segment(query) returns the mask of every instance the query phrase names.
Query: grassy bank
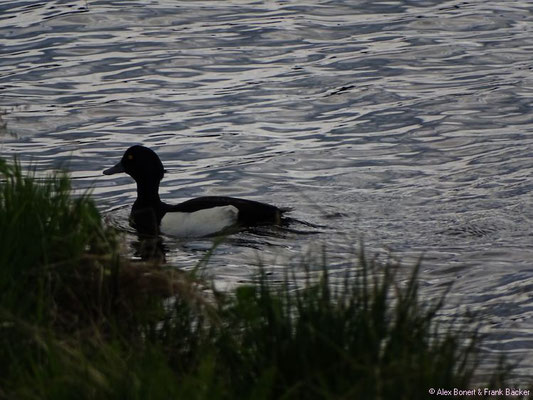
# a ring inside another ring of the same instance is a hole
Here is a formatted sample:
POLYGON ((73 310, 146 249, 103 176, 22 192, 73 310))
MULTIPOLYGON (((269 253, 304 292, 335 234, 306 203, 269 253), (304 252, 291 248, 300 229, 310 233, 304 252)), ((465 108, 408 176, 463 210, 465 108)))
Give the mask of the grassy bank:
POLYGON ((473 380, 480 362, 480 337, 472 324, 446 326, 435 319, 445 297, 428 302, 418 297, 416 267, 409 281, 399 286, 395 273, 398 265, 379 265, 360 257, 341 285, 329 285, 326 264, 321 276, 314 278, 310 275, 304 289, 293 291, 289 272, 285 284, 273 285, 261 268, 255 285, 243 286, 227 294, 205 289, 206 284, 169 266, 129 261, 120 255, 120 241, 116 233, 103 225, 99 213, 88 195, 72 197, 68 176, 57 174, 41 180, 23 174, 19 166, 0 162, 0 397, 8 399, 395 399, 427 399, 429 388, 464 389, 474 387, 505 388, 506 373, 496 369, 492 377, 480 383, 473 380))

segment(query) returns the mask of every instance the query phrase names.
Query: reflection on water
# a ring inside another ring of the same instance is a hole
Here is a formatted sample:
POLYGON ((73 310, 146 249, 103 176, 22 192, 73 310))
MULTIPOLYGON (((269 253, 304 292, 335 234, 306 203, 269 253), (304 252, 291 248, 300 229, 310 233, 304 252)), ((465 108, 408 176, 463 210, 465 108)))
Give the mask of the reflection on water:
MULTIPOLYGON (((296 227, 314 235, 291 232, 240 232, 217 247, 207 267, 217 281, 226 284, 249 279, 259 258, 282 271, 291 259, 326 242, 332 267, 342 269, 353 249, 363 240, 368 251, 388 256, 389 251, 409 264, 424 254, 423 285, 430 297, 449 281, 456 281, 451 299, 483 313, 490 322, 491 348, 521 354, 532 347, 533 309, 531 298, 533 247, 532 155, 533 151, 533 64, 531 60, 533 5, 527 1, 323 1, 195 1, 155 0, 142 2, 65 0, 0 2, 0 109, 1 155, 15 154, 42 170, 69 167, 78 189, 92 188, 96 201, 113 223, 126 231, 128 209, 135 197, 135 188, 129 177, 102 177, 101 170, 112 163, 134 142, 156 148, 169 172, 162 183, 162 198, 171 203, 197 196, 219 194, 245 197, 294 208, 290 216, 322 227, 296 227)), ((186 241, 163 238, 166 260, 181 268, 193 268, 213 247, 213 239, 186 241)), ((527 355, 521 373, 533 373, 533 357, 527 355)), ((132 255, 137 242, 134 233, 129 233, 132 255)), ((445 312, 454 315, 455 305, 445 312)))

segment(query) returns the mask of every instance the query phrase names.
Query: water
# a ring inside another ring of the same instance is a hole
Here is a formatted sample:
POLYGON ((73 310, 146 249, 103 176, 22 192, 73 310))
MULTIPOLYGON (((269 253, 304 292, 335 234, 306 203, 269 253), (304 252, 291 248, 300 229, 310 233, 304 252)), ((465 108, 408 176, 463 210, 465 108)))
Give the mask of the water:
MULTIPOLYGON (((259 258, 281 271, 297 261, 302 253, 327 248, 332 267, 341 271, 353 249, 364 243, 368 253, 400 258, 407 266, 423 255, 422 288, 431 299, 451 280, 455 283, 447 313, 452 316, 466 307, 480 312, 485 321, 483 330, 490 334, 487 349, 523 359, 518 375, 533 376, 533 245, 533 166, 533 4, 528 1, 325 1, 120 1, 15 0, 0 2, 0 109, 4 111, 0 150, 2 156, 16 155, 44 171, 67 165, 79 189, 93 188, 95 200, 111 222, 126 229, 128 208, 135 198, 134 186, 128 176, 103 176, 100 171, 114 164, 129 145, 139 142, 157 150, 169 172, 162 183, 162 197, 170 203, 202 195, 233 195, 295 208, 291 216, 319 225, 323 228, 294 227, 307 233, 267 230, 236 234, 216 250, 207 267, 217 284, 229 286, 250 279, 259 258)), ((167 261, 187 269, 203 258, 213 243, 208 239, 181 241, 165 237, 167 261)), ((135 235, 127 234, 134 254, 135 235)))

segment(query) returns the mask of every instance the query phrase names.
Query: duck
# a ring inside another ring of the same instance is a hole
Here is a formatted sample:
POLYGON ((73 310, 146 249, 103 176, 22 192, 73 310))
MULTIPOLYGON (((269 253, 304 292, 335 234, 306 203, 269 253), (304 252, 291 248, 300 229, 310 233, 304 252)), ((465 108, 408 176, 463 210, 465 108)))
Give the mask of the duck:
POLYGON ((181 237, 197 237, 210 236, 243 228, 266 225, 282 225, 283 215, 288 210, 262 202, 233 197, 221 196, 205 196, 194 198, 178 204, 172 205, 164 202, 160 199, 159 190, 160 183, 166 171, 158 155, 150 148, 140 145, 134 145, 127 149, 118 163, 112 167, 104 170, 103 175, 111 175, 121 173, 127 173, 137 184, 137 197, 131 209, 129 220, 131 226, 136 229, 138 233, 151 236, 162 234, 181 237))

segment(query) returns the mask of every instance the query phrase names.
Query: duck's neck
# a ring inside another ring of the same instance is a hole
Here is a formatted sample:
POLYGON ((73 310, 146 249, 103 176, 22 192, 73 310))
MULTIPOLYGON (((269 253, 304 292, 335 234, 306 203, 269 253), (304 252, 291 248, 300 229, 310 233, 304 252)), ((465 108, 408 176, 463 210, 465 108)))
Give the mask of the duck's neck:
POLYGON ((137 199, 135 202, 136 207, 141 207, 158 206, 160 203, 160 199, 158 191, 159 189, 159 183, 153 184, 141 183, 137 182, 137 199))

